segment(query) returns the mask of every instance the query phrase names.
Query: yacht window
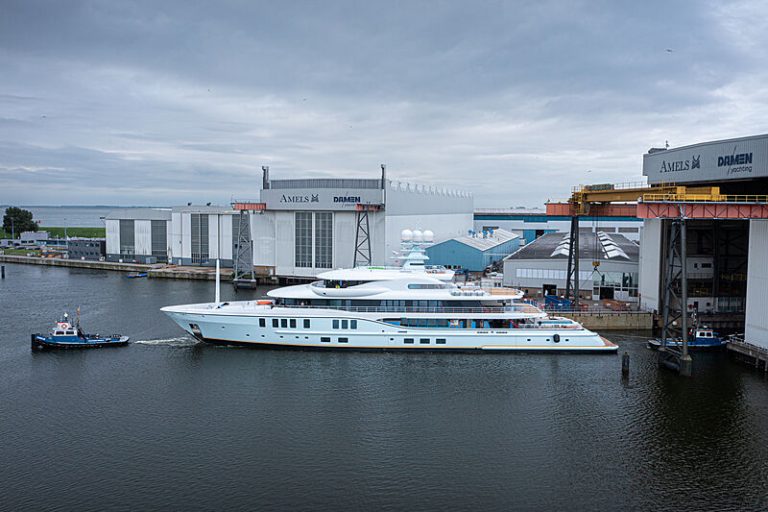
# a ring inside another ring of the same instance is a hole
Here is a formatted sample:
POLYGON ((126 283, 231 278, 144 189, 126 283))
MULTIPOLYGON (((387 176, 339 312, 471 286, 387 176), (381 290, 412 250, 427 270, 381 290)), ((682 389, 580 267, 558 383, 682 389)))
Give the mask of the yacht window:
POLYGON ((446 339, 441 338, 437 338, 436 340, 436 344, 446 344, 446 339))
POLYGON ((296 328, 296 319, 290 319, 290 327, 292 328, 296 328))
POLYGON ((57 331, 53 334, 58 335, 64 335, 64 331, 57 331))
POLYGON ((428 344, 430 343, 430 339, 426 338, 421 338, 420 340, 420 344, 428 344))
POLYGON ((348 320, 342 320, 341 323, 341 328, 344 329, 348 329, 348 320))
POLYGON ((272 326, 273 328, 277 328, 279 326, 278 319, 272 319, 272 326))
POLYGON ((405 338, 404 341, 404 343, 408 344, 412 344, 414 343, 414 339, 412 338, 405 338))
POLYGON ((348 342, 348 338, 344 337, 340 337, 339 339, 338 337, 338 342, 341 343, 346 343, 348 342))
POLYGON ((334 329, 338 329, 339 327, 339 320, 335 319, 332 322, 332 328, 334 329))
POLYGON ((310 320, 308 319, 304 319, 303 322, 303 327, 308 329, 309 327, 310 329, 310 320))
POLYGON ((287 328, 288 324, 287 319, 281 319, 280 322, 282 328, 287 328))
POLYGON ((330 342, 331 340, 331 338, 329 337, 321 337, 320 340, 322 342, 330 342))
POLYGON ((266 320, 264 318, 260 318, 259 321, 259 326, 261 327, 265 327, 266 325, 266 320))
POLYGON ((350 323, 350 328, 353 329, 357 329, 357 320, 351 320, 350 323))

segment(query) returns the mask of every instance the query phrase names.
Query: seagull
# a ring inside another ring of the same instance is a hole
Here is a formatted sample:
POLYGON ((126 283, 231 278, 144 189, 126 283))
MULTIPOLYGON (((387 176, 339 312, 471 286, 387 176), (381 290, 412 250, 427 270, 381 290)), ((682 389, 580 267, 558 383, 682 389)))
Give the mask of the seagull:
POLYGON ((665 51, 668 53, 672 53, 673 51, 672 49, 668 48, 665 51))

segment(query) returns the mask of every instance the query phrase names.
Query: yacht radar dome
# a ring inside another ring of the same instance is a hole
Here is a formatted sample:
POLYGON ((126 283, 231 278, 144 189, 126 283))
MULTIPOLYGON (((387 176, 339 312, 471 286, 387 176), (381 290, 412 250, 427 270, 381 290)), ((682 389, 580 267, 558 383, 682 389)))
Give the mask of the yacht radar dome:
POLYGON ((430 242, 430 243, 434 241, 434 233, 430 230, 425 230, 423 233, 423 238, 425 242, 430 242))
POLYGON ((411 241, 413 238, 413 233, 410 229, 405 229, 401 231, 401 240, 404 241, 411 241))
POLYGON ((418 229, 413 231, 413 241, 416 242, 422 242, 423 240, 423 233, 419 230, 418 229))

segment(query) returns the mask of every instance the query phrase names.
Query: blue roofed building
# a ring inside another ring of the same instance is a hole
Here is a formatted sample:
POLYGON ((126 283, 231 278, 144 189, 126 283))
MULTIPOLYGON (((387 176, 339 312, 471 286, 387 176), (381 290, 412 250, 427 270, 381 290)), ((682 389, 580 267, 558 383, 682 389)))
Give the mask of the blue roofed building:
POLYGON ((493 263, 502 260, 520 247, 521 236, 503 229, 492 231, 474 232, 438 243, 426 249, 426 253, 429 258, 429 265, 443 265, 450 268, 462 268, 476 273, 484 270, 493 263))

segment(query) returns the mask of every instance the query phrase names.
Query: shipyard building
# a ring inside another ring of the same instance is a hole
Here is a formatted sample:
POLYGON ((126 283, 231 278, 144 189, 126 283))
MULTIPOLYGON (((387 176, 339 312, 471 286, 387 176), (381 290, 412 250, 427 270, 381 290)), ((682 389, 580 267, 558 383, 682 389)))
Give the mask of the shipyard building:
MULTIPOLYGON (((638 299, 639 248, 637 243, 620 234, 614 233, 579 231, 579 268, 578 285, 580 297, 593 300, 612 299, 636 303, 638 299)), ((552 233, 543 235, 505 259, 503 265, 503 285, 523 289, 530 298, 540 298, 546 295, 561 296, 565 294, 567 273, 566 268, 570 246, 570 237, 568 233, 552 233)))
POLYGON ((232 266, 236 257, 245 253, 259 274, 289 277, 308 278, 328 269, 348 267, 369 261, 375 265, 392 264, 392 255, 400 249, 400 233, 405 229, 429 229, 434 233, 435 241, 442 241, 467 233, 473 226, 473 197, 469 192, 438 187, 418 185, 387 179, 383 171, 380 179, 294 179, 272 180, 265 168, 258 199, 229 207, 189 205, 167 209, 123 209, 111 213, 105 219, 107 231, 107 259, 112 261, 167 262, 182 265, 213 266, 218 257, 223 266, 232 266))
POLYGON ((521 236, 499 228, 499 230, 488 230, 480 233, 472 230, 465 235, 434 244, 426 249, 426 254, 429 258, 429 264, 445 266, 449 268, 463 269, 474 272, 481 272, 487 269, 492 265, 502 260, 520 247, 521 236))
POLYGON ((768 191, 768 134, 734 139, 709 142, 671 149, 652 149, 643 156, 643 172, 652 186, 672 183, 707 191, 657 197, 647 196, 638 204, 638 216, 644 218, 640 255, 641 268, 639 292, 642 307, 649 310, 661 310, 665 295, 665 277, 678 261, 685 261, 688 285, 686 310, 697 310, 710 323, 726 328, 744 330, 746 341, 768 348, 768 316, 765 311, 768 298, 768 209, 766 202, 768 191), (681 233, 685 233, 686 258, 679 258, 674 251, 674 246, 680 246, 681 233), (679 225, 685 221, 685 232, 679 225))
MULTIPOLYGON (((549 214, 545 211, 533 209, 484 208, 474 210, 474 230, 478 232, 491 231, 503 229, 521 236, 524 243, 528 243, 545 234, 556 232, 569 232, 570 228, 571 216, 549 214)), ((639 241, 643 221, 634 216, 582 216, 580 229, 593 233, 602 232, 610 234, 617 233, 630 240, 639 241)))

